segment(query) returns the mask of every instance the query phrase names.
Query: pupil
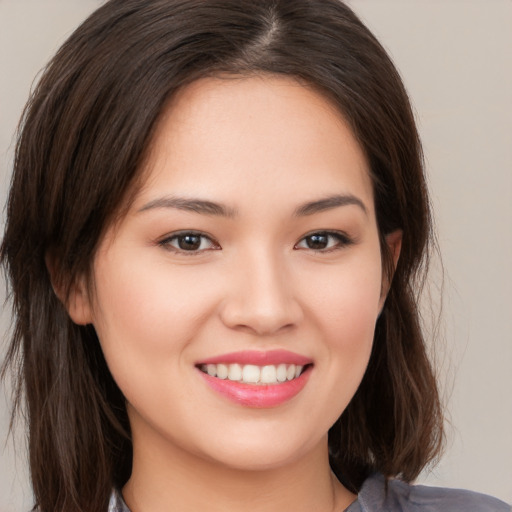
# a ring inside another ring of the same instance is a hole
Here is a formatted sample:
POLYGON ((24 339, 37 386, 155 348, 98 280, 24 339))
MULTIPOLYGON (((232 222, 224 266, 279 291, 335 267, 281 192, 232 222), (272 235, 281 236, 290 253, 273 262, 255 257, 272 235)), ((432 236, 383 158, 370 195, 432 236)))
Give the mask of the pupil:
POLYGON ((178 242, 179 248, 185 250, 195 250, 199 248, 201 241, 201 237, 197 235, 184 235, 179 238, 178 242))
POLYGON ((307 244, 310 249, 324 249, 328 244, 328 236, 324 234, 316 234, 309 237, 308 236, 307 244))

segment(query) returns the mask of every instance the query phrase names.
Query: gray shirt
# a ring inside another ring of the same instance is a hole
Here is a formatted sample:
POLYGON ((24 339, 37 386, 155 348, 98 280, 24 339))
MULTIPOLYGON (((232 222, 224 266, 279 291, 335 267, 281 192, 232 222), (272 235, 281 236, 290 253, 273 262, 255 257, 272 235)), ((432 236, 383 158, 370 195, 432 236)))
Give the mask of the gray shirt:
POLYGON ((472 512, 511 512, 512 508, 505 503, 493 497, 465 490, 434 487, 419 485, 411 485, 396 479, 389 480, 386 488, 386 479, 380 474, 375 474, 368 478, 364 483, 359 493, 357 501, 347 508, 345 512, 472 512))
MULTIPOLYGON (((347 508, 344 512, 512 512, 512 508, 505 503, 495 498, 474 492, 464 490, 430 487, 419 485, 411 485, 395 479, 389 480, 386 488, 386 480, 381 474, 375 474, 368 478, 364 483, 358 495, 358 499, 347 508)), ((130 512, 119 491, 113 491, 110 501, 108 512, 130 512)))

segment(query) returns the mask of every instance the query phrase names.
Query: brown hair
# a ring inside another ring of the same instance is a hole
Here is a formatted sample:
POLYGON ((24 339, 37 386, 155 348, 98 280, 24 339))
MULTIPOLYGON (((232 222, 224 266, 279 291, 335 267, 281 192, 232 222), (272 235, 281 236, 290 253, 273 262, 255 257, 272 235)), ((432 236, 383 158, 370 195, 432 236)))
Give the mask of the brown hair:
POLYGON ((112 224, 139 176, 145 153, 164 105, 178 89, 202 77, 227 73, 241 75, 264 73, 289 75, 319 90, 334 103, 351 127, 370 164, 383 257, 391 276, 384 235, 398 229, 403 231, 402 251, 383 311, 377 323, 373 350, 365 376, 354 398, 329 433, 331 468, 348 488, 356 492, 372 471, 411 480, 439 453, 443 436, 439 397, 420 328, 417 300, 428 258, 431 225, 420 143, 409 101, 397 71, 380 44, 347 6, 335 0, 111 0, 90 16, 69 38, 47 67, 26 108, 21 122, 7 212, 7 223, 0 256, 10 282, 16 322, 3 370, 12 369, 17 377, 16 410, 25 398, 29 435, 30 468, 36 502, 42 512, 105 510, 112 486, 123 486, 131 471, 131 442, 124 400, 106 365, 93 326, 75 326, 53 290, 45 259, 52 255, 55 279, 68 286, 80 275, 91 276, 91 265, 103 233, 112 224))

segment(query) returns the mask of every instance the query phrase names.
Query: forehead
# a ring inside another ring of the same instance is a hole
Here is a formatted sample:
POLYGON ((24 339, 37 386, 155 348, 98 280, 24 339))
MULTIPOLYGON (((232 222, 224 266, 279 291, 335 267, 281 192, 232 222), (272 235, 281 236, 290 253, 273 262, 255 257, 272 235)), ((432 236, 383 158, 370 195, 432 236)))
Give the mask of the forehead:
POLYGON ((335 191, 341 193, 356 193, 372 204, 373 191, 366 158, 347 123, 333 104, 321 94, 291 78, 264 75, 249 77, 222 77, 201 79, 180 90, 168 104, 158 124, 143 175, 143 186, 136 200, 136 207, 156 194, 205 195, 213 194, 220 201, 231 203, 258 204, 257 200, 272 197, 281 204, 297 195, 329 195, 335 191))

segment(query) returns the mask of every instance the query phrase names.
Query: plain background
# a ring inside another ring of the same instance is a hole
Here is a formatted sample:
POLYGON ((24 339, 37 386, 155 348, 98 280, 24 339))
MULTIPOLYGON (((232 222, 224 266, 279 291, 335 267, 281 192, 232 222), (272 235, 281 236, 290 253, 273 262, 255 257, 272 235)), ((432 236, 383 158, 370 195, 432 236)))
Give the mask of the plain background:
MULTIPOLYGON (((443 293, 439 293, 439 274, 431 286, 434 305, 443 302, 442 339, 435 348, 443 378, 443 389, 449 416, 447 452, 436 469, 419 479, 427 484, 468 488, 488 493, 512 503, 512 105, 512 0, 353 0, 349 3, 374 32, 395 60, 412 98, 423 142, 445 273, 443 293)), ((102 2, 98 0, 0 0, 0 206, 0 230, 5 222, 4 206, 9 181, 16 125, 35 76, 74 28, 102 2)), ((16 457, 11 440, 7 441, 8 405, 3 387, 0 396, 0 512, 29 510, 32 506, 23 445, 23 432, 18 429, 16 457)), ((0 355, 4 351, 9 312, 3 310, 0 320, 0 355)))

